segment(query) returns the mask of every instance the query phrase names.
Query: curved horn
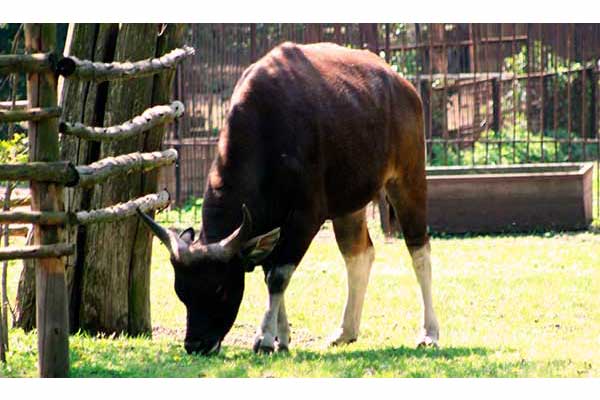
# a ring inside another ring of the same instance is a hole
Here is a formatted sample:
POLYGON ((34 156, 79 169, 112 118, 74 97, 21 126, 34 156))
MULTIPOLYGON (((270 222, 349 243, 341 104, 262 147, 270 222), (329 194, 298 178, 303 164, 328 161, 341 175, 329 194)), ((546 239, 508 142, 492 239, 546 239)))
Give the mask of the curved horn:
POLYGON ((244 203, 242 206, 242 224, 228 236, 217 243, 201 246, 194 245, 190 246, 190 252, 192 256, 199 257, 207 257, 215 258, 227 261, 240 251, 245 241, 250 237, 252 230, 252 218, 249 210, 244 203))
POLYGON ((242 244, 248 239, 251 233, 252 229, 252 218, 249 210, 244 203, 242 206, 242 222, 240 226, 231 234, 226 238, 220 241, 219 243, 222 247, 232 251, 233 254, 237 253, 241 248, 242 244))
POLYGON ((180 250, 188 246, 174 233, 164 228, 154 221, 151 217, 146 214, 138 207, 136 210, 138 214, 155 235, 159 238, 162 243, 166 246, 170 253, 176 260, 180 260, 180 250))

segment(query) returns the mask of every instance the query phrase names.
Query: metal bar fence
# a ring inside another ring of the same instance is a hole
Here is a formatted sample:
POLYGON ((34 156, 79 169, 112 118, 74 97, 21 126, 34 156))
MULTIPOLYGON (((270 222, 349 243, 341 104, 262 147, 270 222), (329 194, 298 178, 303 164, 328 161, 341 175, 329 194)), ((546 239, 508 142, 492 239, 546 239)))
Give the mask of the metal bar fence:
POLYGON ((369 48, 386 59, 395 70, 413 83, 424 99, 428 165, 475 165, 600 160, 598 96, 599 91, 600 30, 597 24, 427 24, 389 23, 385 24, 206 24, 190 25, 188 43, 196 48, 196 54, 182 64, 179 73, 179 96, 189 111, 167 136, 163 146, 181 149, 178 166, 166 175, 162 185, 175 194, 175 203, 180 205, 202 196, 206 177, 215 153, 217 134, 225 123, 231 94, 237 80, 245 68, 278 44, 288 40, 301 43, 320 40, 333 41, 348 47, 369 48))

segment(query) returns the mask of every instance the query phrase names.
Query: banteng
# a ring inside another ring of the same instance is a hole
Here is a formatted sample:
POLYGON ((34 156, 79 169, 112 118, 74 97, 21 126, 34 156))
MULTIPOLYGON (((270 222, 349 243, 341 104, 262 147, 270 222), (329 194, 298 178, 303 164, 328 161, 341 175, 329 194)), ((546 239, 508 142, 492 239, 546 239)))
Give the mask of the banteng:
POLYGON ((235 320, 244 291, 244 273, 262 264, 269 295, 268 306, 255 338, 254 351, 286 350, 290 339, 284 299, 286 287, 313 238, 326 219, 332 219, 337 243, 346 263, 348 280, 348 296, 340 327, 331 339, 331 344, 351 343, 357 339, 363 303, 374 253, 366 222, 365 207, 383 188, 399 219, 421 291, 424 311, 422 345, 435 345, 438 339, 438 326, 432 305, 430 251, 426 226, 426 190, 425 155, 422 104, 414 88, 377 56, 367 51, 353 50, 331 44, 298 45, 286 43, 277 47, 245 71, 235 87, 227 120, 218 140, 218 153, 207 179, 202 212, 203 224, 197 239, 191 227, 179 236, 161 227, 144 214, 139 214, 169 250, 175 273, 175 291, 187 308, 186 351, 205 354, 216 352, 235 320))

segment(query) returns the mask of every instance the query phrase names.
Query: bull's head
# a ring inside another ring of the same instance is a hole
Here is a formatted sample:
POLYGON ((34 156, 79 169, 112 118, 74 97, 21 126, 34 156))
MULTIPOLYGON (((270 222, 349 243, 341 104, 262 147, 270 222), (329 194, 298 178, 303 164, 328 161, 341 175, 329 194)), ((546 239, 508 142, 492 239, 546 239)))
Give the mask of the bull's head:
POLYGON ((241 225, 226 238, 217 243, 206 244, 198 240, 194 241, 194 230, 190 227, 179 235, 162 227, 138 208, 138 214, 170 252, 170 259, 175 271, 175 290, 177 295, 187 308, 187 328, 185 342, 185 348, 188 353, 196 353, 207 354, 219 351, 222 340, 231 328, 237 315, 243 294, 245 269, 251 265, 257 265, 271 253, 279 238, 279 228, 257 237, 251 237, 252 221, 248 208, 242 207, 243 219, 241 225))

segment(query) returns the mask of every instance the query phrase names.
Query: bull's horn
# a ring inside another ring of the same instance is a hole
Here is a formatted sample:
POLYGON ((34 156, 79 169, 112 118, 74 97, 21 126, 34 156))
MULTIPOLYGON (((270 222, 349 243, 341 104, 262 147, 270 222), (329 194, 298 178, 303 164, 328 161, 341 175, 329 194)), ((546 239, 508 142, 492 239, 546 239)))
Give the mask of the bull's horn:
POLYGON ((180 251, 187 246, 176 234, 162 227, 146 214, 138 207, 136 210, 138 214, 151 230, 160 240, 168 249, 172 257, 173 257, 177 260, 180 260, 180 251))
POLYGON ((249 210, 244 203, 242 206, 242 211, 243 217, 241 225, 228 236, 219 242, 205 246, 199 245, 191 245, 189 249, 192 256, 196 258, 202 258, 207 257, 215 259, 220 259, 224 261, 228 261, 241 250, 242 246, 249 237, 252 231, 252 218, 249 210))
POLYGON ((241 225, 230 235, 226 238, 220 241, 219 243, 222 247, 226 249, 232 254, 236 254, 241 248, 243 244, 249 237, 251 233, 252 229, 252 218, 249 210, 244 203, 242 206, 242 211, 243 217, 241 225))

